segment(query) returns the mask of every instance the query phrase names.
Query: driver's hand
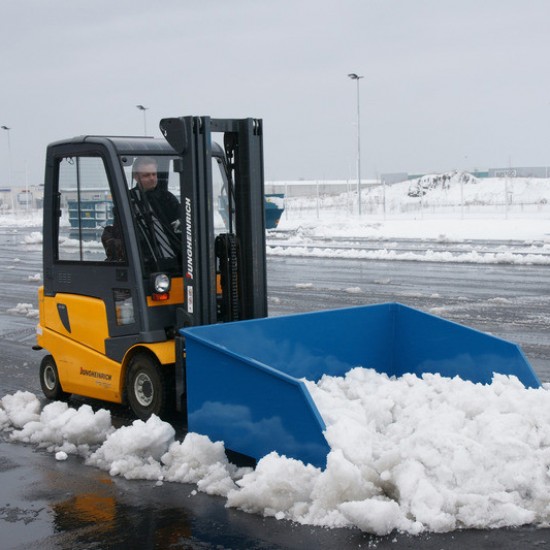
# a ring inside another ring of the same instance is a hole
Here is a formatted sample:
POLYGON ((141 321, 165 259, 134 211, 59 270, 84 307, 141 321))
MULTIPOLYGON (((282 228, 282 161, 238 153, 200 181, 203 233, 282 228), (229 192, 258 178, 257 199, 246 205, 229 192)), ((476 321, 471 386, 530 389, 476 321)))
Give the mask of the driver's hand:
POLYGON ((175 233, 181 233, 181 223, 180 219, 178 219, 172 222, 171 223, 172 228, 175 233))

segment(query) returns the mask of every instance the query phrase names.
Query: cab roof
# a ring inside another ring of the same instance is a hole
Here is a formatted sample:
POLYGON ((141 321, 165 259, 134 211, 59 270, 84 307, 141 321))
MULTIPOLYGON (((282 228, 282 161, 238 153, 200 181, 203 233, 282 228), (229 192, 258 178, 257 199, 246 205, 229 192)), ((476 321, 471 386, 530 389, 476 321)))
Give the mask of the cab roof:
MULTIPOLYGON (((119 155, 143 154, 154 155, 177 155, 176 151, 172 147, 164 138, 160 138, 137 136, 112 136, 90 135, 82 135, 69 139, 58 141, 52 144, 54 146, 58 145, 76 143, 111 144, 119 155)), ((212 151, 216 156, 223 155, 223 149, 218 143, 212 142, 212 151)))

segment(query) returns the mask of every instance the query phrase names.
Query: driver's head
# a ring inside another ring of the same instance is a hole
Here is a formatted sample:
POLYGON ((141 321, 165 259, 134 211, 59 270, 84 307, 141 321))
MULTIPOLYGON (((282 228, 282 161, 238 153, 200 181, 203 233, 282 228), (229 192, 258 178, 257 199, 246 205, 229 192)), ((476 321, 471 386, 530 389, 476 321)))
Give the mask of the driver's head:
POLYGON ((157 161, 151 157, 138 157, 133 164, 132 175, 138 186, 144 191, 149 191, 156 188, 158 182, 157 177, 157 161))

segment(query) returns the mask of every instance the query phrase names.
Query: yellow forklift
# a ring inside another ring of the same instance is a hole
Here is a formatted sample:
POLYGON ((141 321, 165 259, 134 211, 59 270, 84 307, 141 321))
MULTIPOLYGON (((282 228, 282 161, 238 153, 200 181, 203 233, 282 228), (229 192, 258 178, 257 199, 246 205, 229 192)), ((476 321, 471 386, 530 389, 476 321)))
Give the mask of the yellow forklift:
POLYGON ((129 405, 139 419, 162 414, 169 408, 185 410, 185 353, 181 328, 267 316, 262 120, 254 119, 218 119, 192 116, 164 119, 159 123, 163 138, 94 136, 82 136, 53 143, 47 148, 44 199, 43 285, 39 290, 39 319, 36 348, 49 351, 40 364, 40 381, 44 394, 51 399, 61 399, 73 394, 129 405), (160 197, 170 194, 178 200, 177 219, 163 220, 164 204, 153 204, 152 195, 139 187, 136 168, 143 160, 154 165, 160 197), (118 254, 112 254, 105 246, 109 231, 116 234, 118 254))

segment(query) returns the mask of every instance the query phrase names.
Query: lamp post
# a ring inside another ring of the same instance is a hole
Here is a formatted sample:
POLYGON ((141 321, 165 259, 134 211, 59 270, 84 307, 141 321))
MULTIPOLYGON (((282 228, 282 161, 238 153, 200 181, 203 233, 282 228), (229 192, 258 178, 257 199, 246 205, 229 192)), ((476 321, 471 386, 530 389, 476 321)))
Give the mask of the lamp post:
POLYGON ((364 77, 355 73, 351 73, 347 75, 351 79, 356 81, 357 87, 357 182, 358 204, 358 213, 360 216, 362 212, 361 203, 361 158, 360 135, 360 92, 359 81, 364 77))
POLYGON ((13 190, 11 189, 12 183, 12 171, 11 156, 10 133, 11 127, 7 127, 6 125, 2 125, 1 128, 7 132, 8 154, 8 184, 10 188, 10 194, 12 197, 12 209, 13 207, 13 190))
POLYGON ((136 105, 137 109, 141 110, 143 113, 144 131, 144 135, 147 135, 146 113, 146 110, 148 110, 148 107, 145 107, 144 105, 138 104, 140 105, 136 105))

